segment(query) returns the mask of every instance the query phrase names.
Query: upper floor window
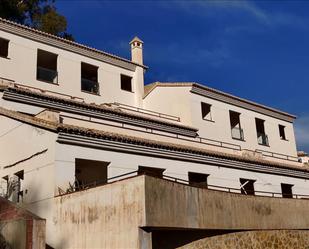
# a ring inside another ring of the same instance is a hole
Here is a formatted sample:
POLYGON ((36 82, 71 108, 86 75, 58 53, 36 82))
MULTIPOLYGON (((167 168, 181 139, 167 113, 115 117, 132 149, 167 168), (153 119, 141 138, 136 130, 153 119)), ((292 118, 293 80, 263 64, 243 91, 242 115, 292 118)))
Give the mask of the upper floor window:
POLYGON ((58 82, 57 61, 57 59, 58 55, 56 54, 45 51, 39 49, 37 53, 37 80, 53 83, 57 84, 58 82))
POLYGON ((201 108, 202 118, 205 120, 212 121, 211 109, 211 105, 203 102, 201 102, 201 108))
POLYGON ((285 126, 281 125, 279 125, 279 134, 281 139, 283 140, 287 140, 286 137, 285 130, 285 126))
POLYGON ((257 139, 259 144, 262 145, 269 146, 269 142, 268 137, 265 132, 264 122, 265 122, 264 120, 256 118, 255 120, 256 124, 257 139))
POLYGON ((240 178, 240 185, 241 193, 244 194, 249 195, 253 195, 255 194, 254 185, 255 180, 240 178))
POLYGON ((124 75, 121 75, 121 89, 127 91, 132 92, 132 77, 124 75))
POLYGON ((189 184, 192 185, 193 185, 201 187, 207 187, 207 179, 209 175, 207 174, 193 172, 189 172, 188 174, 189 184))
POLYGON ((2 57, 7 58, 8 56, 9 40, 8 40, 1 38, 0 39, 0 57, 2 57))
POLYGON ((244 140, 244 133, 242 127, 241 129, 240 118, 240 113, 234 112, 235 111, 230 111, 230 116, 231 134, 233 139, 244 140))
POLYGON ((110 162, 91 160, 76 158, 75 161, 75 188, 78 189, 82 189, 92 184, 103 184, 107 183, 108 177, 108 166, 110 162))
POLYGON ((85 63, 81 63, 81 90, 87 92, 95 94, 99 94, 98 72, 98 67, 85 63))
POLYGON ((282 197, 285 198, 293 198, 293 194, 292 189, 293 185, 289 184, 287 184, 281 183, 282 197))

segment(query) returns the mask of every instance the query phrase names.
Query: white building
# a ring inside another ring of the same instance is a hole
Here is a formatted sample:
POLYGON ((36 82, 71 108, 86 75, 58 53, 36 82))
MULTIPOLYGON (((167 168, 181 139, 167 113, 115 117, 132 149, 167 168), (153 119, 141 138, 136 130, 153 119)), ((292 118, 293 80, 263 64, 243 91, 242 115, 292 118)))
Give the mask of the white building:
MULTIPOLYGON (((309 195, 309 169, 298 161, 293 124, 296 116, 192 82, 161 83, 157 82, 144 86, 144 74, 148 68, 143 63, 143 42, 136 37, 131 42, 132 61, 8 21, 0 19, 0 174, 3 195, 7 194, 7 186, 13 182, 16 188, 10 192, 8 198, 19 203, 46 220, 47 243, 54 248, 108 248, 112 245, 107 238, 97 238, 91 242, 80 242, 68 241, 65 247, 59 244, 69 231, 59 229, 59 195, 78 191, 90 186, 106 184, 139 173, 145 173, 165 178, 169 177, 183 182, 221 190, 247 194, 300 198, 309 195)), ((113 241, 115 247, 142 248, 140 241, 131 239, 113 241)))

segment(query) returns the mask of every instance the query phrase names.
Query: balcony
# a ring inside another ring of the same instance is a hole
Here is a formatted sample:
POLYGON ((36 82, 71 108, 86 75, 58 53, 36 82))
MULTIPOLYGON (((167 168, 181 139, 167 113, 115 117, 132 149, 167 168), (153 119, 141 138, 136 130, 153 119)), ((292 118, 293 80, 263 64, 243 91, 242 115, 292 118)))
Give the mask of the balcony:
POLYGON ((269 142, 268 137, 266 134, 262 133, 258 133, 257 136, 258 144, 260 145, 269 146, 269 142))
POLYGON ((50 83, 57 84, 58 82, 58 72, 54 70, 49 69, 41 67, 37 67, 37 80, 44 81, 50 83))
POLYGON ((87 79, 82 78, 81 81, 81 90, 87 92, 92 93, 98 95, 99 93, 99 84, 98 82, 87 79))
POLYGON ((244 134, 243 129, 236 127, 232 128, 231 129, 232 138, 235 139, 244 141, 244 134))

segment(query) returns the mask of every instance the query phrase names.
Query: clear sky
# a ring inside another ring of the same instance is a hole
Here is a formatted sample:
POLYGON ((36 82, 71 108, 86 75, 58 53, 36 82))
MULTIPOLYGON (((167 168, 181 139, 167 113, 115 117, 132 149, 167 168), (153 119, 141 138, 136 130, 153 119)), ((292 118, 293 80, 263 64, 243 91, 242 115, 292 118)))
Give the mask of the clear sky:
POLYGON ((309 151, 309 1, 233 1, 214 0, 210 1, 140 1, 64 0, 57 0, 56 5, 60 13, 66 16, 69 26, 69 30, 78 42, 130 59, 129 41, 136 35, 144 41, 144 63, 150 67, 146 74, 145 79, 146 84, 156 81, 193 81, 291 113, 298 116, 295 127, 298 144, 298 149, 309 151))

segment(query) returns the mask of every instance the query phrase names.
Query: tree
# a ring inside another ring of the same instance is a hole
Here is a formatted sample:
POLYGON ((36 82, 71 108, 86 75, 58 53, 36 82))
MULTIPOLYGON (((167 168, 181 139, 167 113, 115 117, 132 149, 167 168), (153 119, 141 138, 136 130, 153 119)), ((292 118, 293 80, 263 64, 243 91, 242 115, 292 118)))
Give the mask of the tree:
POLYGON ((0 17, 23 24, 40 30, 45 32, 59 36, 67 39, 74 40, 73 36, 67 32, 67 22, 65 17, 57 12, 55 5, 55 0, 0 0, 0 17))

